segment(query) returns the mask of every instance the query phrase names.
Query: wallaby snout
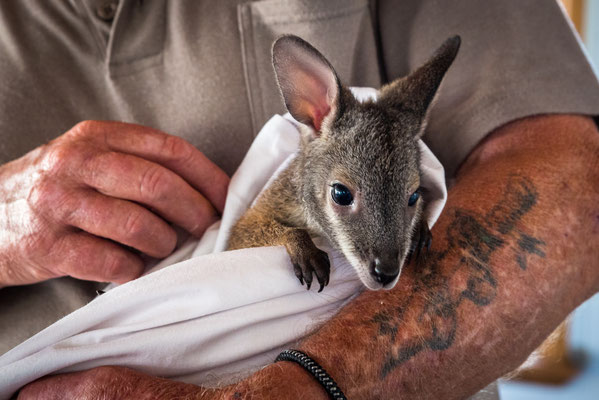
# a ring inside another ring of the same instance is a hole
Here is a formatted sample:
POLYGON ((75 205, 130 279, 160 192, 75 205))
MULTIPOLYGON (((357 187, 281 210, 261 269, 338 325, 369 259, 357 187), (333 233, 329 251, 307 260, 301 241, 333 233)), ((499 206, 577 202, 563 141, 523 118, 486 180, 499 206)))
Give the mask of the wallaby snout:
POLYGON ((398 257, 398 253, 394 253, 395 257, 390 257, 387 255, 380 257, 374 257, 370 263, 370 272, 375 281, 382 284, 384 287, 394 282, 399 276, 401 268, 400 261, 398 257))

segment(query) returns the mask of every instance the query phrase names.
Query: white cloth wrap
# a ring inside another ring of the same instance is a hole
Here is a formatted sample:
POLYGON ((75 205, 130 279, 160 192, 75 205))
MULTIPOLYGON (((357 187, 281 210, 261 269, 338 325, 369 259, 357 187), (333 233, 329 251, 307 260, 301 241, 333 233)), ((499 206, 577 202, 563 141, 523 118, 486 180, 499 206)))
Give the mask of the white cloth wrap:
MULTIPOLYGON (((224 252, 229 229, 265 186, 297 151, 299 136, 296 122, 288 115, 273 116, 259 133, 231 182, 222 220, 210 228, 200 241, 190 240, 170 256, 151 268, 143 277, 111 289, 88 304, 60 320, 0 357, 0 399, 8 398, 23 385, 47 374, 84 370, 103 365, 117 365, 126 366, 151 374, 191 383, 213 386, 235 381, 272 362, 278 353, 306 335, 337 312, 346 302, 364 288, 354 271, 341 254, 324 244, 318 245, 329 252, 332 266, 330 283, 323 292, 309 291, 298 282, 284 247, 258 248, 224 252)), ((431 227, 444 206, 446 194, 443 168, 427 147, 421 141, 423 184, 433 197, 429 199, 424 213, 431 227)), ((375 89, 363 88, 353 90, 357 98, 376 96, 375 89)))

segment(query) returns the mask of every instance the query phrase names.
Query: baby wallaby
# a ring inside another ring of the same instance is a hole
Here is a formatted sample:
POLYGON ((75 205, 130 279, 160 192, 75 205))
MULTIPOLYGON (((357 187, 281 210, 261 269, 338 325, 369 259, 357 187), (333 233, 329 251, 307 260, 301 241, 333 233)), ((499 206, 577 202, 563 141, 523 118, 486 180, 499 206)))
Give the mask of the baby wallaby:
POLYGON ((310 237, 322 236, 343 254, 357 272, 362 282, 370 289, 392 288, 398 280, 402 266, 411 253, 429 247, 432 237, 422 213, 424 200, 420 184, 420 152, 417 141, 423 134, 428 109, 446 72, 457 55, 461 39, 457 36, 448 39, 426 63, 408 76, 396 80, 380 89, 377 101, 358 102, 347 87, 342 86, 334 69, 321 53, 302 39, 292 35, 280 37, 272 46, 273 63, 279 87, 288 111, 301 124, 302 137, 299 151, 289 165, 259 197, 255 203, 232 228, 228 249, 283 245, 288 251, 296 276, 310 288, 314 273, 322 290, 329 282, 330 263, 327 254, 316 247, 310 237))

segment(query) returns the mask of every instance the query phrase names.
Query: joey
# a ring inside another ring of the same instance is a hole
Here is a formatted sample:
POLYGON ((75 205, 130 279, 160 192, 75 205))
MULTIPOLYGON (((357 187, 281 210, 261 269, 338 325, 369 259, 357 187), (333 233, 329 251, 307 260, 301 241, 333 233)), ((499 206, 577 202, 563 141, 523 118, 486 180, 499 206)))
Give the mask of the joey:
POLYGON ((344 254, 368 289, 392 288, 399 278, 402 266, 412 252, 421 257, 431 244, 432 236, 423 214, 425 192, 420 186, 420 151, 417 143, 423 134, 428 111, 443 78, 458 52, 461 40, 457 36, 447 39, 426 63, 406 77, 400 78, 380 88, 376 101, 359 102, 340 81, 334 69, 322 54, 302 39, 290 35, 279 38, 273 45, 273 64, 279 88, 288 111, 301 125, 301 141, 298 153, 288 166, 259 197, 255 203, 232 228, 228 249, 281 245, 286 247, 298 278, 310 288, 314 274, 320 285, 319 291, 328 284, 330 267, 328 256, 314 245, 310 237, 323 237, 344 254))

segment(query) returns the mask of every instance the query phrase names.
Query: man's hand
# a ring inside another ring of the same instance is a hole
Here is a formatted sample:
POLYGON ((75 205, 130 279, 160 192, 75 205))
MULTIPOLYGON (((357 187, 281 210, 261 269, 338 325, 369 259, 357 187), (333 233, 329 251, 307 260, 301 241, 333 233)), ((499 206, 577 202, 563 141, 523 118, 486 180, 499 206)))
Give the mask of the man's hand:
POLYGON ((223 210, 229 178, 226 174, 190 144, 182 139, 143 126, 114 122, 84 121, 48 144, 35 149, 21 158, 0 167, 0 238, 0 286, 28 284, 66 275, 86 280, 124 282, 139 276, 143 266, 137 252, 160 258, 170 254, 176 245, 176 234, 170 224, 178 225, 199 237, 223 210))

